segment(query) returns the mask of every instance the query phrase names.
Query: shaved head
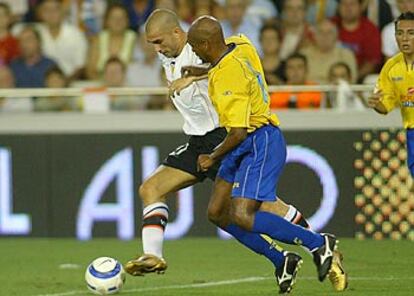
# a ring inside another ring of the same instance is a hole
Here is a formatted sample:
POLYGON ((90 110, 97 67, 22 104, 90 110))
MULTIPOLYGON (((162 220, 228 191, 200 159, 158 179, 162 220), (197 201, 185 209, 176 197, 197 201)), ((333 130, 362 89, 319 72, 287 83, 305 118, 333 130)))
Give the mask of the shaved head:
POLYGON ((148 43, 152 44, 157 52, 169 58, 177 57, 181 52, 186 43, 186 34, 181 28, 178 17, 173 11, 166 9, 157 9, 151 14, 147 20, 145 27, 146 39, 148 43))
POLYGON ((220 23, 214 17, 210 16, 201 16, 193 22, 190 29, 188 33, 189 37, 193 40, 215 42, 224 43, 224 37, 222 29, 220 23))
POLYGON ((221 56, 227 49, 227 47, 224 38, 223 32, 220 24, 214 17, 208 16, 202 16, 195 20, 192 24, 188 33, 188 42, 192 47, 194 52, 205 62, 214 63, 220 55, 221 56))
POLYGON ((145 30, 147 34, 151 33, 155 31, 163 32, 167 31, 171 31, 177 28, 181 29, 178 17, 173 11, 166 9, 156 9, 148 18, 145 26, 145 30))

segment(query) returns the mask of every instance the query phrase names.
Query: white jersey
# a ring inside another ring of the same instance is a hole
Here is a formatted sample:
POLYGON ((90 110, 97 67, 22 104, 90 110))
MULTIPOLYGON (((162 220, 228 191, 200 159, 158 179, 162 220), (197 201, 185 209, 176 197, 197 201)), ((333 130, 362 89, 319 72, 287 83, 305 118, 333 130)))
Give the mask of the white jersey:
MULTIPOLYGON (((219 127, 219 120, 217 112, 216 112, 208 95, 208 80, 204 79, 193 83, 189 86, 181 91, 180 95, 176 95, 172 100, 176 108, 182 115, 184 119, 183 129, 185 134, 190 135, 203 135, 219 127)), ((183 66, 194 65, 198 66, 202 64, 201 60, 193 51, 190 45, 187 43, 184 47, 180 55, 175 58, 168 58, 161 54, 159 54, 166 76, 167 81, 170 83, 177 79, 181 78, 181 69, 183 66)))

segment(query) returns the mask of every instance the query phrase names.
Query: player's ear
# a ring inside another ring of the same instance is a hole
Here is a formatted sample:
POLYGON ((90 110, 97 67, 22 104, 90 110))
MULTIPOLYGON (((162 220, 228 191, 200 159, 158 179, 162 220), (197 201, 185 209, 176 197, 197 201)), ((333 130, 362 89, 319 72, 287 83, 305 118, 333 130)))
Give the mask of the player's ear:
POLYGON ((178 35, 181 31, 181 29, 177 27, 175 27, 172 32, 173 34, 178 35))

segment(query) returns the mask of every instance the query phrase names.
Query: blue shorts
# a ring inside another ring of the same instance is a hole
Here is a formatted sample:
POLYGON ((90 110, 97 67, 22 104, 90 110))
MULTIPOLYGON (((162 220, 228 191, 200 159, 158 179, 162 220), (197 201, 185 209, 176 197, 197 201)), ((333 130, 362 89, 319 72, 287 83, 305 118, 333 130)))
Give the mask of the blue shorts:
POLYGON ((286 161, 286 144, 282 132, 278 127, 271 125, 266 125, 249 134, 245 140, 236 148, 225 156, 219 169, 218 176, 230 183, 233 183, 232 197, 242 197, 262 201, 276 201, 276 193, 277 183, 286 161))
POLYGON ((407 129, 406 132, 407 153, 407 164, 410 171, 412 177, 413 176, 414 178, 414 129, 407 129))

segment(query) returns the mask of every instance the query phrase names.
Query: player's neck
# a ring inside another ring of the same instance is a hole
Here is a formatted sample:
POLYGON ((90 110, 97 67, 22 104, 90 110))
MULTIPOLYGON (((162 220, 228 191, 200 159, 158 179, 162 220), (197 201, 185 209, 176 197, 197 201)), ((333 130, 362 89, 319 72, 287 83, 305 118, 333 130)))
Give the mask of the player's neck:
POLYGON ((216 52, 212 53, 211 64, 214 66, 218 64, 222 58, 228 54, 234 47, 234 46, 223 44, 223 45, 218 48, 217 48, 216 52))
POLYGON ((180 55, 184 48, 187 42, 187 36, 186 34, 182 34, 181 36, 180 34, 180 41, 179 45, 180 44, 177 56, 180 55))
POLYGON ((410 70, 413 70, 414 68, 414 54, 409 54, 411 55, 405 54, 404 53, 404 58, 406 63, 410 70))

